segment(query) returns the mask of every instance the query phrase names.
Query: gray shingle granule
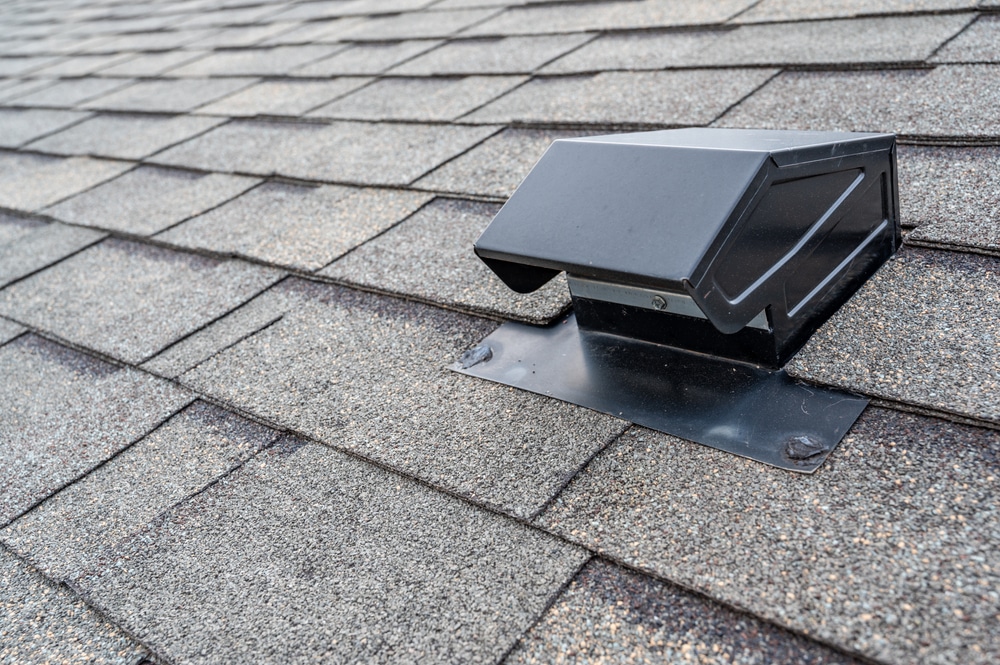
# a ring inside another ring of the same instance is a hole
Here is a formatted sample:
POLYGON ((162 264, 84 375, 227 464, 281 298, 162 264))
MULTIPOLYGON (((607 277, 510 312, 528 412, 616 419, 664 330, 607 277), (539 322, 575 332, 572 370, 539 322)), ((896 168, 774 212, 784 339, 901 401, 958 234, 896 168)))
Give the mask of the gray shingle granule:
POLYGON ((288 440, 268 449, 216 485, 170 513, 130 547, 120 547, 120 564, 110 560, 102 575, 80 580, 91 598, 152 648, 178 662, 209 663, 221 653, 241 663, 273 658, 284 663, 331 662, 495 662, 544 609, 550 598, 587 558, 585 552, 538 532, 321 446, 288 440))
POLYGON ((773 621, 883 662, 965 663, 986 665, 1000 658, 996 613, 1000 580, 1000 516, 994 499, 1000 479, 1000 433, 881 409, 868 409, 815 476, 801 476, 637 427, 599 455, 539 520, 540 525, 627 564, 651 572, 773 621))
POLYGON ((0 147, 13 148, 20 146, 44 135, 50 134, 86 118, 91 114, 79 112, 58 110, 30 109, 23 110, 17 109, 0 109, 0 147))
POLYGON ((277 438, 279 433, 198 401, 111 460, 8 526, 0 535, 5 544, 29 560, 51 578, 68 581, 101 564, 103 558, 114 545, 134 536, 158 516, 232 470, 277 438))
POLYGON ((117 176, 132 167, 129 163, 84 157, 58 158, 38 155, 0 152, 0 206, 30 212, 52 204, 117 176))
POLYGON ((944 412, 1000 423, 1000 356, 997 352, 1000 316, 1000 264, 995 258, 950 252, 909 249, 898 254, 810 339, 806 346, 785 367, 792 375, 811 381, 841 387, 877 397, 944 412))
POLYGON ((514 665, 598 663, 628 665, 639 663, 738 663, 745 665, 860 665, 857 661, 753 618, 663 583, 593 559, 581 572, 555 604, 519 644, 505 662, 514 665))
POLYGON ((52 332, 67 340, 129 362, 138 363, 245 301, 277 280, 281 275, 278 271, 233 260, 218 260, 120 240, 109 239, 0 292, 0 312, 14 319, 52 332))
POLYGON ((67 589, 57 586, 6 550, 0 547, 0 663, 89 663, 95 665, 132 665, 148 655, 147 651, 67 589))
POLYGON ((147 80, 141 81, 123 90, 99 97, 86 105, 87 108, 122 111, 171 112, 182 112, 189 111, 253 84, 257 80, 252 78, 214 78, 208 79, 147 80))
POLYGON ((6 523, 66 483, 85 473, 147 432, 191 399, 188 393, 162 380, 133 369, 118 368, 32 335, 24 335, 0 348, 0 409, 0 440, 6 442, 0 448, 0 524, 6 523))

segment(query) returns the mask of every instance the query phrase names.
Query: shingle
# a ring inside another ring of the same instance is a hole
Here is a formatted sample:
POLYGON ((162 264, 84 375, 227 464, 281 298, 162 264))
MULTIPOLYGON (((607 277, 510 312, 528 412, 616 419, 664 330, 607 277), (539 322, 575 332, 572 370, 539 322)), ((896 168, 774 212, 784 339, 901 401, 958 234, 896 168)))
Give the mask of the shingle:
POLYGON ((435 0, 322 0, 310 2, 294 4, 273 17, 280 20, 305 20, 310 21, 318 19, 341 16, 362 15, 395 14, 422 9, 429 5, 436 4, 435 0))
POLYGON ((376 124, 341 122, 325 125, 293 123, 232 122, 154 158, 156 162, 220 171, 233 171, 265 175, 276 173, 291 177, 332 182, 396 185, 407 184, 490 135, 496 128, 406 124, 376 124), (398 157, 401 151, 408 156, 405 160, 398 157))
POLYGON ((367 84, 372 79, 364 78, 339 78, 329 81, 265 81, 233 94, 209 105, 198 109, 199 113, 235 116, 274 115, 291 116, 298 116, 367 84))
POLYGON ((861 665, 858 661, 783 630, 690 593, 603 562, 592 559, 504 662, 513 665, 545 663, 738 663, 748 665, 834 665, 861 665))
POLYGON ((31 211, 47 206, 114 177, 131 168, 131 164, 85 157, 60 158, 34 155, 0 152, 0 207, 31 211))
POLYGON ((580 77, 536 78, 510 94, 465 118, 475 122, 569 122, 603 124, 630 123, 665 125, 699 125, 709 123, 732 105, 774 76, 778 70, 764 69, 734 69, 730 70, 692 70, 657 72, 612 72, 580 77))
POLYGON ((129 85, 132 81, 128 79, 81 78, 60 80, 49 86, 37 91, 9 99, 4 103, 8 105, 25 106, 73 107, 84 102, 109 92, 123 88, 129 85))
POLYGON ((908 242, 933 243, 990 252, 1000 252, 1000 149, 993 147, 952 148, 936 147, 900 146, 898 162, 901 215, 903 224, 921 227, 907 237, 908 242))
POLYGON ((204 79, 149 80, 139 82, 124 90, 100 97, 86 105, 88 108, 124 111, 173 112, 185 112, 206 104, 255 83, 258 79, 246 78, 214 78, 204 79))
POLYGON ((431 198, 428 194, 391 190, 361 189, 333 186, 309 187, 278 183, 268 183, 223 206, 158 236, 159 240, 181 245, 252 257, 270 263, 307 270, 317 270, 336 258, 405 218, 431 198))
POLYGON ((315 145, 326 130, 325 126, 316 124, 286 123, 255 121, 238 121, 229 123, 151 158, 158 163, 202 169, 212 171, 239 172, 269 175, 276 173, 281 155, 297 155, 315 145))
POLYGON ((944 63, 953 62, 986 63, 995 63, 1000 62, 1000 17, 983 15, 960 35, 946 45, 935 56, 931 61, 944 63))
POLYGON ((115 545, 135 535, 160 514, 186 499, 241 464, 277 438, 278 433, 215 407, 198 402, 185 409, 125 451, 8 526, 0 535, 6 545, 29 560, 50 578, 67 581, 100 564, 101 556, 115 545))
POLYGON ((535 36, 453 41, 393 69, 391 73, 401 75, 477 74, 501 74, 530 73, 554 59, 592 39, 592 35, 577 35, 535 36))
POLYGON ((57 62, 35 71, 32 75, 39 75, 47 77, 70 77, 87 76, 95 72, 130 59, 135 55, 130 53, 112 53, 99 55, 76 55, 62 59, 57 62))
POLYGON ((71 223, 122 231, 132 234, 150 235, 226 202, 258 183, 257 179, 219 174, 202 174, 148 166, 142 166, 118 178, 47 209, 46 214, 71 223))
POLYGON ((510 35, 543 34, 702 25, 718 23, 738 14, 753 4, 753 0, 721 0, 710 3, 676 2, 672 0, 639 0, 620 2, 582 3, 573 5, 571 10, 567 11, 567 7, 556 5, 537 7, 511 8, 494 18, 465 31, 462 35, 510 35))
POLYGON ((313 111, 311 116, 351 119, 444 120, 452 120, 473 110, 504 94, 526 80, 526 77, 502 76, 470 76, 461 78, 442 78, 382 79, 365 88, 313 111))
POLYGON ((26 331, 26 328, 12 321, 0 317, 0 345, 4 344, 10 341, 26 331))
MULTIPOLYGON (((44 268, 51 264, 100 240, 105 235, 95 231, 67 226, 62 224, 49 224, 41 223, 37 226, 21 227, 24 232, 15 239, 0 242, 0 287, 44 268)), ((0 212, 0 229, 8 229, 12 226, 19 227, 18 219, 0 212)))
MULTIPOLYGON (((362 23, 364 19, 360 17, 350 17, 341 19, 304 23, 296 27, 267 38, 256 44, 262 46, 325 43, 336 42, 340 35, 362 23)), ((341 44, 340 47, 346 47, 346 44, 341 44)))
POLYGON ((543 534, 315 444, 300 446, 292 440, 267 451, 167 516, 148 533, 149 547, 138 541, 121 551, 123 566, 109 565, 103 573, 80 581, 90 597, 140 639, 176 662, 204 663, 220 654, 242 663, 271 657, 282 662, 495 662, 544 609, 548 600, 586 559, 586 553, 543 534))
POLYGON ((80 112, 57 110, 27 109, 28 110, 0 109, 0 146, 13 148, 20 146, 39 137, 58 131, 89 116, 89 114, 80 112))
POLYGON ((20 96, 51 86, 56 81, 47 79, 28 79, 26 80, 13 80, 7 81, 8 85, 0 91, 0 101, 12 100, 20 96))
POLYGON ((448 162, 416 182, 413 186, 439 191, 506 197, 511 194, 553 141, 562 138, 578 137, 582 133, 571 131, 506 129, 468 152, 448 162))
POLYGON ((275 23, 273 24, 227 28, 213 31, 187 44, 185 48, 207 49, 226 48, 235 48, 253 46, 259 44, 265 40, 285 33, 293 29, 296 24, 292 23, 275 23))
POLYGON ((281 320, 202 363, 180 378, 185 383, 280 424, 379 461, 461 495, 519 516, 531 516, 602 445, 621 430, 622 421, 561 402, 453 373, 446 367, 488 333, 496 324, 424 305, 291 279, 271 290, 260 299, 284 301, 270 306, 285 313, 281 320))
POLYGON ((697 55, 707 47, 716 44, 722 36, 719 30, 708 30, 676 32, 641 32, 604 35, 548 65, 542 71, 546 73, 561 73, 598 72, 608 70, 655 70, 684 65, 695 59, 697 55))
POLYGON ((170 71, 169 76, 174 77, 234 76, 253 75, 282 75, 290 70, 335 53, 343 47, 327 45, 303 45, 301 46, 287 46, 257 49, 218 51, 196 61, 170 71))
POLYGON ((222 123, 222 119, 186 116, 166 116, 113 114, 96 116, 65 130, 32 143, 28 148, 44 152, 69 155, 90 155, 126 159, 141 159, 208 130, 222 123))
POLYGON ((570 306, 568 287, 563 279, 556 279, 533 294, 516 294, 504 285, 471 250, 474 242, 499 210, 501 205, 444 199, 438 199, 398 226, 340 259, 319 273, 350 284, 411 297, 452 307, 538 323, 548 323, 570 306))
POLYGON ((82 475, 149 431, 190 399, 188 393, 163 380, 133 369, 115 367, 32 335, 26 335, 0 347, 0 365, 4 379, 0 384, 0 437, 6 444, 0 448, 0 524, 9 521, 67 483, 82 475))
MULTIPOLYGON (((909 220, 920 224, 919 228, 908 235, 906 242, 916 245, 1000 255, 1000 195, 998 167, 1000 159, 996 148, 973 148, 959 149, 937 148, 920 148, 925 159, 909 165, 907 174, 914 189, 920 192, 917 196, 911 196, 906 206, 915 211, 909 220), (941 189, 940 182, 948 174, 956 176, 945 189, 941 189)), ((901 196, 901 202, 908 201, 901 196)))
POLYGON ((218 31, 210 29, 186 29, 180 30, 125 34, 115 36, 100 44, 97 50, 113 52, 124 51, 168 51, 183 47, 218 31))
POLYGON ((919 64, 972 20, 969 15, 956 15, 896 17, 804 22, 789 24, 749 25, 729 31, 679 33, 607 35, 545 68, 546 72, 590 72, 611 69, 658 69, 666 67, 773 65, 813 65, 888 62, 919 64))
POLYGON ((176 26, 186 29, 193 27, 206 27, 251 24, 255 23, 280 11, 281 5, 276 6, 260 5, 256 6, 227 8, 215 8, 210 11, 205 11, 194 13, 187 18, 175 23, 176 26))
POLYGON ((51 64, 59 60, 58 56, 52 56, 46 55, 44 56, 6 57, 0 57, 0 76, 7 77, 11 77, 20 76, 36 70, 46 65, 51 64))
POLYGON ((138 363, 232 309, 276 281, 281 275, 276 271, 235 261, 217 260, 119 240, 109 239, 46 270, 9 287, 0 293, 0 311, 14 319, 52 332, 69 341, 129 362, 138 363))
POLYGON ((0 623, 3 640, 0 644, 0 660, 6 663, 83 662, 105 665, 133 665, 149 653, 126 635, 122 630, 100 615, 67 589, 57 586, 9 552, 0 547, 0 623))
POLYGON ((837 0, 833 2, 826 0, 764 0, 737 17, 737 22, 776 21, 788 21, 860 16, 876 14, 895 14, 915 12, 928 12, 974 8, 978 0, 885 0, 876 4, 861 0, 837 0))
POLYGON ((724 116, 717 124, 728 127, 752 127, 794 129, 827 129, 892 132, 913 136, 951 136, 984 138, 1000 136, 995 118, 996 96, 1000 86, 1000 66, 982 65, 939 66, 932 71, 914 70, 847 72, 785 72, 724 116))
POLYGON ((998 584, 1000 518, 993 501, 1000 469, 1000 433, 887 410, 868 409, 815 476, 800 476, 637 427, 598 456, 539 520, 540 525, 628 564, 651 572, 760 616, 881 662, 995 662, 1000 652, 994 617, 998 584))
POLYGON ((1000 423, 1000 402, 995 398, 1000 390, 1000 354, 996 354, 1000 313, 1000 265, 996 258, 967 254, 908 249, 891 261, 813 336, 801 352, 788 364, 788 370, 795 376, 933 410, 1000 423))
POLYGON ((294 74, 304 76, 328 76, 378 74, 395 65, 443 43, 438 40, 416 40, 391 43, 356 44, 329 57, 297 69, 294 74))
POLYGON ((155 77, 183 64, 194 61, 204 56, 207 52, 199 51, 169 51, 162 52, 138 54, 133 58, 121 64, 101 70, 99 75, 103 77, 155 77))
POLYGON ((269 298, 260 295, 242 305, 222 318, 210 324, 196 333, 167 348, 142 365, 144 369, 170 378, 174 378, 199 364, 208 358, 281 319, 284 313, 283 303, 279 299, 269 298))
POLYGON ((431 11, 413 12, 391 16, 370 18, 341 36, 353 40, 363 40, 380 41, 450 37, 477 23, 497 14, 501 10, 494 8, 445 11, 431 11))

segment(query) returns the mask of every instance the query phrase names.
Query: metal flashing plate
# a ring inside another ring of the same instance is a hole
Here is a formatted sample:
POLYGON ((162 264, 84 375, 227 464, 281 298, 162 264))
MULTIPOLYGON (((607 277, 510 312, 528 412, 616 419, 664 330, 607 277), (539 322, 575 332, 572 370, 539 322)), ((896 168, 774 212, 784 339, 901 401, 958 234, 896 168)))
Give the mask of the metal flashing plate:
POLYGON ((451 367, 455 371, 548 396, 619 417, 633 423, 791 471, 811 474, 822 464, 867 405, 869 400, 846 392, 797 382, 781 370, 768 370, 623 337, 580 330, 572 313, 550 327, 539 327, 506 322, 451 367))

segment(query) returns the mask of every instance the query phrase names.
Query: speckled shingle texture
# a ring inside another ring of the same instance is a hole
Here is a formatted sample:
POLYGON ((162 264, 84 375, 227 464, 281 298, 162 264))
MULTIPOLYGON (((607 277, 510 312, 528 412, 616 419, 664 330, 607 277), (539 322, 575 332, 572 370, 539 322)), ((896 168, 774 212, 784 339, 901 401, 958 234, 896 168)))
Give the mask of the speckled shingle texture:
POLYGON ((358 43, 338 52, 332 56, 301 67, 294 71, 296 75, 312 76, 372 75, 381 73, 390 67, 431 49, 442 42, 438 40, 414 40, 382 43, 358 43))
POLYGON ((304 270, 316 270, 405 218, 431 198, 428 194, 390 190, 362 189, 334 186, 310 187, 279 183, 267 183, 237 199, 159 236, 160 240, 181 245, 240 255, 304 270))
POLYGON ((170 76, 187 77, 271 75, 281 74, 287 71, 327 56, 337 51, 339 47, 324 45, 306 45, 242 50, 218 51, 196 61, 170 71, 170 76))
POLYGON ((787 366, 794 376, 930 409, 1000 423, 1000 402, 995 398, 1000 387, 1000 356, 997 352, 997 323, 1000 319, 999 271, 995 258, 966 254, 909 249, 897 255, 809 340, 806 346, 787 366))
POLYGON ((392 69, 392 74, 426 76, 433 75, 530 73, 549 62, 589 41, 593 35, 568 35, 517 37, 497 39, 475 39, 450 42, 428 53, 392 69))
POLYGON ((59 110, 29 109, 25 110, 15 109, 0 109, 0 147, 13 148, 20 146, 42 136, 56 132, 66 127, 74 124, 88 117, 87 113, 59 110))
POLYGON ((55 203, 110 179, 131 168, 131 164, 124 162, 78 157, 64 159, 38 155, 0 152, 0 207, 29 211, 33 211, 55 203))
POLYGON ((149 166, 142 166, 109 182, 46 209, 45 214, 72 223, 142 235, 152 234, 220 205, 249 189, 261 181, 251 178, 212 173, 208 174, 149 166))
POLYGON ((49 86, 35 92, 9 99, 5 104, 26 107, 36 106, 47 107, 76 107, 90 99, 121 88, 127 87, 132 81, 125 79, 80 78, 60 80, 49 86))
POLYGON ((6 545, 26 558, 55 580, 72 580, 87 570, 102 567, 104 558, 115 545, 136 535, 160 514, 193 495, 241 464, 278 437, 278 433, 220 409, 200 402, 187 408, 107 463, 7 527, 0 535, 6 545))
POLYGON ((299 447, 278 445, 168 515, 142 541, 120 551, 128 564, 80 581, 97 603, 155 649, 181 662, 202 663, 221 653, 240 661, 253 660, 261 653, 279 654, 283 663, 313 662, 318 659, 348 662, 492 662, 502 655, 586 558, 586 553, 555 539, 312 443, 299 447), (186 611, 165 614, 160 610, 182 604, 186 611))
POLYGON ((1000 252, 1000 149, 993 147, 954 148, 905 146, 899 149, 900 200, 904 225, 919 226, 906 240, 910 243, 993 253, 1000 252))
POLYGON ((105 235, 93 230, 76 228, 57 223, 47 224, 33 220, 27 223, 15 217, 0 213, 0 286, 6 285, 44 268, 51 264, 100 240, 105 235), (13 235, 12 230, 22 231, 13 235))
POLYGON ((0 383, 0 439, 5 442, 0 451, 0 523, 7 523, 40 500, 86 472, 146 433, 191 399, 186 392, 164 381, 133 369, 118 368, 32 335, 26 335, 0 347, 0 365, 5 380, 0 383))
POLYGON ((789 21, 838 17, 850 17, 862 15, 883 13, 890 14, 902 12, 926 12, 968 9, 976 6, 978 0, 885 0, 874 5, 864 0, 838 0, 831 2, 823 0, 763 0, 738 17, 738 22, 771 21, 789 21))
POLYGON ((340 37, 351 40, 384 41, 434 38, 445 37, 458 33, 471 26, 499 13, 498 8, 412 12, 393 16, 374 17, 343 33, 340 37))
POLYGON ((504 662, 514 665, 603 663, 621 665, 658 662, 683 664, 734 663, 749 665, 856 665, 858 661, 692 594, 606 563, 592 560, 504 662))
POLYGON ((0 345, 5 344, 23 333, 26 329, 22 326, 4 318, 0 318, 0 345))
POLYGON ((622 429, 619 420, 554 400, 465 377, 446 368, 497 324, 421 305, 293 279, 273 289, 262 298, 283 300, 283 319, 213 357, 181 377, 182 382, 293 429, 377 460, 479 502, 525 517, 540 508, 582 463, 622 429))
POLYGON ((530 130, 506 129, 468 152, 448 162, 413 184, 417 187, 440 191, 503 197, 509 196, 543 154, 551 143, 560 138, 580 137, 584 132, 549 130, 530 130))
POLYGON ((328 102, 367 84, 370 79, 360 78, 340 78, 329 81, 268 81, 257 84, 199 109, 198 113, 232 116, 276 115, 281 116, 299 116, 328 102))
POLYGON ((778 72, 770 69, 698 70, 655 72, 611 72, 589 76, 534 79, 511 93, 465 118, 474 122, 550 122, 554 121, 597 124, 628 123, 667 125, 692 125, 709 123, 731 106, 763 84, 778 72))
POLYGON ((513 294, 469 249, 499 210, 500 204, 477 203, 439 198, 399 225, 335 262, 320 273, 344 282, 468 310, 538 323, 549 323, 569 307, 569 292, 564 279, 556 279, 538 291, 528 294, 513 294))
POLYGON ((219 124, 222 120, 211 118, 185 116, 117 115, 102 115, 89 119, 70 128, 32 143, 29 149, 56 154, 73 155, 88 155, 127 159, 140 159, 206 131, 219 124))
POLYGON ((11 663, 73 662, 100 665, 133 665, 149 653, 130 638, 118 627, 97 613, 71 592, 54 584, 6 550, 0 547, 0 662, 11 663))
POLYGON ((206 52, 192 51, 166 51, 160 52, 139 54, 123 63, 101 70, 100 77, 150 77, 157 76, 179 66, 195 60, 204 56, 206 52))
POLYGON ((872 63, 920 63, 946 41, 964 28, 973 19, 968 14, 959 15, 894 17, 743 26, 731 31, 720 31, 614 34, 603 37, 545 68, 545 72, 589 72, 613 69, 657 69, 668 67, 829 64, 872 63))
POLYGON ((63 338, 129 362, 139 362, 223 314, 274 282, 281 274, 275 270, 251 265, 236 260, 219 260, 193 255, 180 254, 163 249, 124 241, 110 239, 0 292, 0 312, 14 319, 55 333, 63 338))
POLYGON ((188 111, 237 91, 254 83, 257 79, 247 78, 225 78, 197 79, 193 78, 172 80, 146 80, 138 82, 128 88, 102 96, 85 105, 87 108, 120 111, 175 112, 188 111))
POLYGON ((478 108, 509 91, 525 81, 526 77, 498 76, 469 76, 461 78, 436 79, 420 78, 402 78, 382 79, 354 93, 314 111, 310 116, 372 120, 390 119, 401 120, 452 120, 478 108))
POLYGON ((331 124, 232 122, 155 157, 156 162, 214 170, 243 172, 263 175, 276 174, 309 180, 376 185, 403 185, 409 183, 494 133, 495 127, 478 127, 438 125, 336 122, 331 124), (400 153, 406 153, 406 159, 397 158, 400 153))
POLYGON ((492 19, 465 31, 466 35, 508 35, 558 33, 699 25, 725 21, 754 4, 752 0, 724 0, 708 3, 680 3, 669 0, 639 0, 635 2, 581 3, 573 6, 572 12, 556 6, 513 8, 492 19))
POLYGON ((959 136, 971 139, 1000 136, 994 112, 996 91, 1000 82, 1000 65, 947 65, 931 70, 868 71, 858 72, 784 72, 763 89, 727 113, 717 124, 721 126, 819 130, 884 131, 905 135, 945 137, 959 136))
POLYGON ((933 62, 949 63, 953 62, 972 63, 995 63, 1000 62, 1000 20, 995 16, 981 16, 974 24, 970 26, 960 35, 942 48, 933 58, 933 62))
POLYGON ((539 524, 626 564, 650 571, 784 625, 886 662, 994 662, 1000 653, 995 613, 1000 555, 997 524, 1000 519, 993 500, 1000 477, 1000 433, 892 411, 869 408, 815 476, 798 476, 647 430, 634 429, 598 457, 539 520, 539 524))

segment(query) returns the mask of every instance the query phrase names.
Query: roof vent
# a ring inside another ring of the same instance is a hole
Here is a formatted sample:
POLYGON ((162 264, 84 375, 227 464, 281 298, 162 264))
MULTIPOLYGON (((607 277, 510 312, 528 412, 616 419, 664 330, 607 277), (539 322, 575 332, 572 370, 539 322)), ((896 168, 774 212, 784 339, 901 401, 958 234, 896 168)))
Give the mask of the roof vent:
POLYGON ((567 275, 575 312, 550 329, 507 323, 484 341, 483 362, 455 369, 624 417, 634 422, 789 469, 808 472, 818 467, 868 403, 847 393, 798 384, 780 370, 815 330, 891 256, 900 243, 894 135, 883 134, 714 129, 685 129, 561 140, 551 146, 476 243, 475 252, 513 291, 533 292, 563 270, 567 275))

